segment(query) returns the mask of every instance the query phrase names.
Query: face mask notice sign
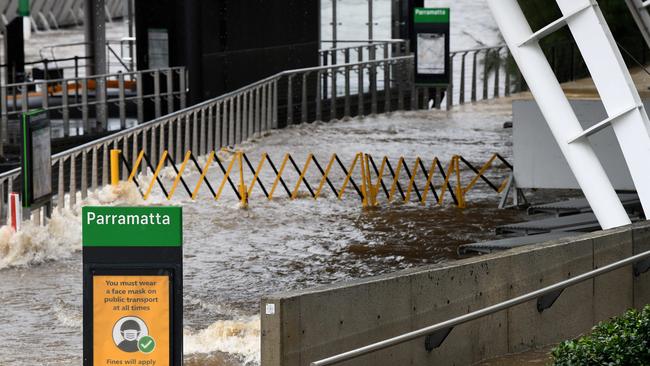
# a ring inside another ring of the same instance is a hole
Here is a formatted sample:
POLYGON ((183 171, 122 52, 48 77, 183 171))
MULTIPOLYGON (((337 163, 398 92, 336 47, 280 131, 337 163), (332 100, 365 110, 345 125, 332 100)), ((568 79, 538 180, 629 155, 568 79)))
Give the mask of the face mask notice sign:
POLYGON ((168 276, 139 276, 95 275, 93 279, 93 345, 95 366, 130 365, 169 366, 170 344, 170 282, 168 276))
POLYGON ((87 206, 82 208, 83 279, 83 366, 169 366, 182 365, 182 211, 180 207, 95 207, 87 206))

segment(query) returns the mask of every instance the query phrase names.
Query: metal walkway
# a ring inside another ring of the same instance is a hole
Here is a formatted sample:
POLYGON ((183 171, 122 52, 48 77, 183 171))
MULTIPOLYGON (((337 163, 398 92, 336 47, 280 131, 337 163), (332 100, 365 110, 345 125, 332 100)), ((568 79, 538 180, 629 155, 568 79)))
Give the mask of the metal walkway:
MULTIPOLYGON (((557 216, 563 216, 577 214, 579 213, 592 212, 588 202, 585 198, 581 199, 575 199, 538 205, 533 205, 528 208, 528 214, 545 213, 555 214, 557 216)), ((627 193, 618 195, 624 207, 628 210, 636 206, 640 206, 640 201, 637 194, 632 193, 627 193)))
POLYGON ((542 234, 519 237, 508 238, 477 243, 467 244, 459 246, 457 251, 459 255, 465 255, 474 253, 487 254, 497 251, 507 250, 513 248, 535 244, 538 244, 552 240, 578 235, 578 233, 559 231, 561 232, 553 232, 542 234))

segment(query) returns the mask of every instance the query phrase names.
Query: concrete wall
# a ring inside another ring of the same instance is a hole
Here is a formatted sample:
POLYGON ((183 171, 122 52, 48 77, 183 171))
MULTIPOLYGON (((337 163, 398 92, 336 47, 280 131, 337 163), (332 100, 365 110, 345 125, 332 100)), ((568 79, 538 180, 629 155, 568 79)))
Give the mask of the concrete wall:
MULTIPOLYGON (((540 288, 650 249, 650 223, 645 222, 634 226, 587 234, 576 238, 552 241, 539 245, 515 249, 505 252, 453 262, 444 266, 428 266, 397 272, 393 274, 266 297, 261 302, 262 326, 262 366, 288 366, 307 365, 313 361, 455 317, 540 288)), ((359 358, 340 365, 466 365, 491 357, 554 343, 583 334, 598 322, 620 314, 630 307, 640 307, 650 302, 650 273, 634 278, 632 266, 621 269, 566 289, 551 308, 539 314, 535 300, 455 328, 440 348, 427 352, 422 338, 359 358)))

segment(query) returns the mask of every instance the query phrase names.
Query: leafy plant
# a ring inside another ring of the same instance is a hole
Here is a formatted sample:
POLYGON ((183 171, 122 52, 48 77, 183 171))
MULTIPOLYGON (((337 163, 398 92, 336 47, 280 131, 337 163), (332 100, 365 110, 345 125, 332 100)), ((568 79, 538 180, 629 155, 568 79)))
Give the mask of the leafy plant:
POLYGON ((552 354, 555 366, 594 366, 598 365, 645 366, 650 365, 650 304, 641 311, 630 310, 620 317, 614 318, 608 322, 603 322, 594 327, 591 334, 578 339, 564 342, 553 349, 552 354))

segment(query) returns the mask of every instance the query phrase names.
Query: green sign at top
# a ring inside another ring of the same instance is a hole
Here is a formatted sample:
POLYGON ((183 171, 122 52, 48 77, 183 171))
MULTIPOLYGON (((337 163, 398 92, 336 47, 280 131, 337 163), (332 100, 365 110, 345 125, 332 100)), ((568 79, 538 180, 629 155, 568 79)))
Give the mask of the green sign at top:
POLYGON ((25 17, 30 15, 30 7, 29 0, 19 0, 18 9, 18 15, 21 16, 25 17))
POLYGON ((450 23, 450 8, 414 8, 414 23, 450 23))
POLYGON ((182 245, 182 207, 97 207, 87 206, 82 208, 82 242, 84 247, 177 247, 182 245))

